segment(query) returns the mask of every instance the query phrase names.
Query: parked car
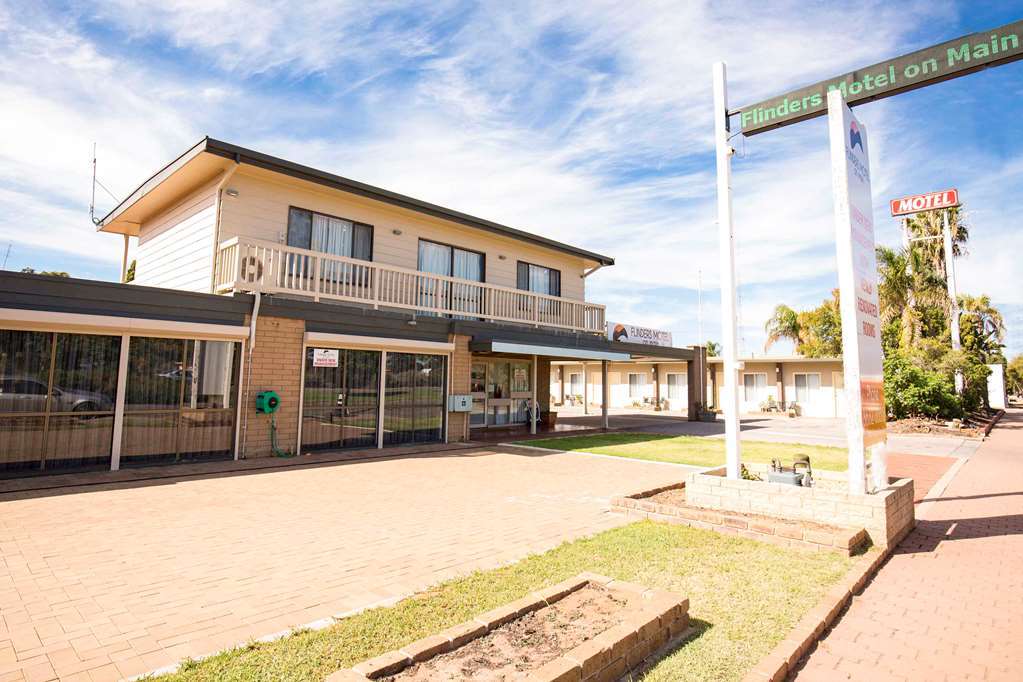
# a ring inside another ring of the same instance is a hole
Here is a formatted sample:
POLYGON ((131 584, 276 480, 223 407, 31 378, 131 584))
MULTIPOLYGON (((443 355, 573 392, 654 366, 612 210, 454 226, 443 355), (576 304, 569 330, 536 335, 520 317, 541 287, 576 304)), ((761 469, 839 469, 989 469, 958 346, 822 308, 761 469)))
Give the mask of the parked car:
MULTIPOLYGON (((47 384, 33 377, 4 375, 0 377, 0 412, 45 412, 48 394, 47 384)), ((95 392, 63 389, 55 386, 52 392, 53 401, 50 412, 77 412, 110 411, 114 410, 114 402, 109 396, 95 392)))

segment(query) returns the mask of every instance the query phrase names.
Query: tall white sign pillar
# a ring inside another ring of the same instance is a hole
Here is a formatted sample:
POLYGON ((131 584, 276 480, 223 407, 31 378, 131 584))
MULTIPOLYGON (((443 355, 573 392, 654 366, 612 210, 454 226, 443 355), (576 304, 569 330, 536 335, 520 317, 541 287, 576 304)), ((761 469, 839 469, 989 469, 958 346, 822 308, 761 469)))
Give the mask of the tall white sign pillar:
POLYGON ((839 91, 828 93, 829 132, 831 151, 836 239, 842 325, 843 355, 847 407, 846 422, 849 456, 848 472, 850 492, 856 494, 887 487, 887 474, 885 458, 886 426, 877 270, 867 137, 865 130, 845 104, 839 91), (867 478, 866 457, 868 447, 871 451, 871 481, 867 478))
POLYGON ((725 421, 726 469, 728 478, 740 479, 740 456, 737 345, 735 247, 732 213, 731 178, 731 157, 733 153, 728 134, 726 67, 722 61, 713 65, 713 79, 717 181, 717 201, 721 287, 722 351, 724 366, 722 392, 722 405, 725 421))

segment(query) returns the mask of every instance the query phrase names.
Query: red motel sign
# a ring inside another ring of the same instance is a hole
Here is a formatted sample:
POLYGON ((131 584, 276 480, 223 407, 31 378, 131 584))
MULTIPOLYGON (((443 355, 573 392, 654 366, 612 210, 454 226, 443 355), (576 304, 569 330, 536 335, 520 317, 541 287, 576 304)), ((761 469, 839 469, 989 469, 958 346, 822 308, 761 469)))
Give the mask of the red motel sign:
POLYGON ((926 211, 949 208, 959 205, 959 197, 957 188, 948 190, 904 197, 890 201, 892 217, 907 215, 926 211))

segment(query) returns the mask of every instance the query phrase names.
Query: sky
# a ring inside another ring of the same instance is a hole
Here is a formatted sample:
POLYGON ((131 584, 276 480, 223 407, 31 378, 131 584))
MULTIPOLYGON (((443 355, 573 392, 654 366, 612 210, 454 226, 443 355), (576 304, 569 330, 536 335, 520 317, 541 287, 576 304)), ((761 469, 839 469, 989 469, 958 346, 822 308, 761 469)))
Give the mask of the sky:
MULTIPOLYGON (((404 2, 169 0, 52 3, 0 1, 0 267, 60 270, 85 278, 117 280, 122 246, 118 235, 97 234, 89 218, 92 144, 98 148, 97 214, 103 214, 162 166, 207 135, 613 256, 617 262, 587 279, 587 299, 607 305, 607 319, 673 331, 676 346, 721 339, 711 80, 712 62, 727 61, 730 105, 739 106, 972 32, 994 28, 1023 17, 1023 2, 630 2, 404 2)), ((887 214, 887 198, 959 187, 970 227, 969 254, 955 263, 961 293, 990 295, 1007 320, 1009 354, 1023 353, 1023 231, 1017 229, 1023 194, 1023 60, 855 108, 869 134, 877 241, 898 246, 898 223, 887 214)), ((733 179, 739 289, 740 354, 764 354, 764 323, 777 303, 814 307, 837 285, 827 124, 823 117, 734 142, 733 179)))

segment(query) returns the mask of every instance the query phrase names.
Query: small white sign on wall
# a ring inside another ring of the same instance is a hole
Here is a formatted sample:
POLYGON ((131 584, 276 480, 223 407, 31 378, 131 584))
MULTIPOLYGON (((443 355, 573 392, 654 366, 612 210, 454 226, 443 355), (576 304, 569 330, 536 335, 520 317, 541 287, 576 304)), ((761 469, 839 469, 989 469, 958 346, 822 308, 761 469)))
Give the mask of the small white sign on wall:
POLYGON ((339 350, 335 349, 329 349, 313 348, 312 363, 313 367, 338 367, 339 361, 339 350))

